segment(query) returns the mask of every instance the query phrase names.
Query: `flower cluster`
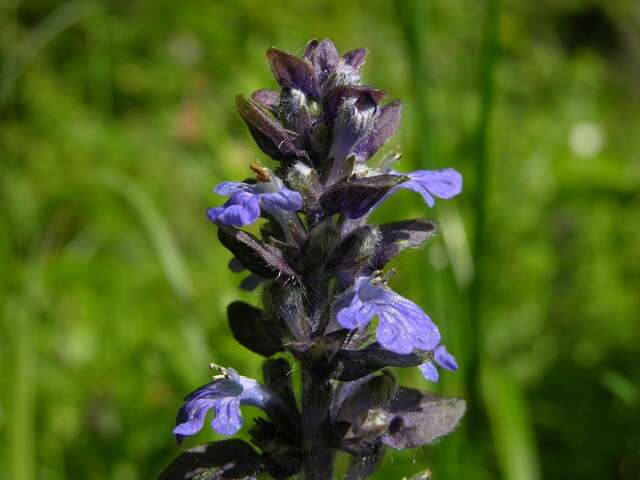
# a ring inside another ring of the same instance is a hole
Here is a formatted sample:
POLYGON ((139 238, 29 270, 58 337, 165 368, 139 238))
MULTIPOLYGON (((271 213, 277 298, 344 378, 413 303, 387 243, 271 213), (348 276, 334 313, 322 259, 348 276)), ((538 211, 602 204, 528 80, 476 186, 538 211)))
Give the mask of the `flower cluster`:
POLYGON ((300 366, 302 389, 298 402, 290 378, 294 370, 282 356, 266 359, 263 385, 228 368, 185 398, 173 430, 178 440, 201 431, 208 411, 213 410, 212 428, 222 434, 233 434, 243 426, 240 405, 252 405, 266 412, 267 418, 257 420, 249 432, 260 452, 239 441, 216 442, 183 453, 160 478, 176 478, 188 469, 210 472, 216 478, 249 478, 263 471, 275 478, 287 478, 303 470, 307 478, 331 478, 333 459, 339 449, 352 455, 349 478, 365 478, 375 470, 370 458, 382 459, 385 448, 411 448, 426 444, 451 431, 464 413, 464 401, 397 386, 395 377, 386 367, 417 367, 427 380, 439 381, 437 366, 453 372, 458 364, 444 346, 438 327, 418 305, 393 291, 387 284, 392 272, 387 265, 404 249, 421 246, 438 230, 435 222, 420 218, 379 225, 369 223, 371 212, 401 189, 418 192, 428 207, 433 207, 437 198, 447 200, 461 193, 462 176, 453 169, 402 172, 393 168, 401 156, 392 151, 376 162, 373 158, 397 131, 401 115, 400 101, 383 102, 385 92, 362 83, 360 71, 368 52, 357 48, 340 56, 331 40, 309 41, 302 58, 272 48, 266 53, 280 90, 259 90, 250 97, 237 96, 236 107, 260 149, 277 164, 272 170, 258 163, 250 166, 256 178, 242 182, 223 182, 215 187, 215 193, 229 198, 222 205, 207 210, 207 218, 218 227, 219 240, 233 254, 230 269, 249 272, 241 286, 249 290, 262 285, 262 309, 237 301, 228 307, 229 326, 236 340, 249 350, 269 358, 288 351, 300 366), (240 228, 262 220, 260 238, 240 228))

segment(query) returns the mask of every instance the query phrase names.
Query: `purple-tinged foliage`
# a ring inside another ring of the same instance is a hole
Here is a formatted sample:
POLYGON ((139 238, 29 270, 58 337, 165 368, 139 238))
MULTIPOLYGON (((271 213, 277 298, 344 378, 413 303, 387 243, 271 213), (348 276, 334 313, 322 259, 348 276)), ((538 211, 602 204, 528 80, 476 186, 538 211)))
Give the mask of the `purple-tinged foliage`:
POLYGON ((437 224, 433 221, 421 219, 403 221, 380 225, 379 229, 381 237, 380 245, 372 261, 371 266, 374 270, 378 270, 382 269, 395 257, 407 248, 414 248, 422 245, 437 232, 437 224))
POLYGON ((359 48, 348 52, 343 55, 343 59, 346 65, 350 66, 355 69, 359 70, 364 63, 367 55, 367 50, 363 48, 359 48))
POLYGON ((281 324, 266 319, 262 311, 244 302, 238 301, 234 301, 227 308, 227 315, 231 332, 238 343, 250 350, 262 356, 269 357, 279 352, 283 351, 282 341, 285 333, 281 324))
POLYGON ((352 153, 355 157, 357 162, 365 162, 375 154, 382 146, 388 142, 395 133, 399 126, 402 106, 400 102, 396 100, 381 108, 377 114, 373 126, 366 134, 362 136, 354 146, 352 153))
POLYGON ((382 464, 386 448, 405 449, 428 444, 454 430, 465 410, 464 401, 397 386, 395 375, 387 367, 418 368, 428 381, 437 381, 441 370, 456 371, 456 359, 442 346, 439 328, 417 304, 393 291, 387 283, 394 269, 385 270, 398 254, 421 246, 437 232, 437 222, 424 219, 404 219, 380 225, 369 223, 370 213, 400 190, 419 192, 427 206, 433 207, 436 199, 449 199, 461 193, 463 177, 453 169, 401 172, 394 167, 401 155, 390 151, 378 162, 374 158, 399 128, 402 106, 398 100, 384 100, 385 92, 362 82, 361 70, 368 52, 361 47, 341 55, 330 40, 310 40, 300 57, 271 47, 266 55, 279 90, 262 89, 236 99, 236 107, 261 151, 277 162, 272 171, 258 163, 250 165, 256 180, 219 183, 214 192, 227 197, 225 204, 208 209, 207 216, 217 228, 219 241, 233 254, 229 270, 245 273, 240 288, 260 291, 261 309, 237 300, 227 308, 229 327, 237 343, 263 357, 263 384, 228 369, 189 395, 179 410, 174 431, 178 440, 201 431, 209 411, 213 410, 212 428, 220 434, 235 434, 243 425, 240 405, 258 406, 266 416, 255 419, 248 432, 257 450, 241 441, 214 442, 182 453, 162 474, 162 480, 195 478, 252 479, 264 474, 280 480, 303 472, 304 478, 322 480, 333 478, 333 461, 339 450, 352 456, 345 478, 367 478, 382 464), (300 374, 299 399, 293 389, 292 376, 300 374), (276 354, 287 353, 297 362, 294 366, 276 354), (258 223, 251 233, 241 228, 258 223))
POLYGON ((252 94, 251 97, 255 102, 271 111, 272 113, 277 114, 278 106, 280 102, 281 95, 280 91, 267 89, 260 89, 252 94))
POLYGON ((267 56, 271 65, 272 72, 276 80, 283 89, 298 90, 313 99, 319 99, 320 95, 320 83, 312 65, 303 59, 274 48, 267 50, 267 56))
POLYGON ((172 461, 159 476, 158 480, 194 480, 199 478, 204 479, 246 479, 255 478, 254 474, 264 468, 264 460, 252 446, 242 440, 234 439, 229 439, 197 446, 185 451, 172 461))
POLYGON ((466 406, 464 400, 457 398, 448 398, 429 393, 407 388, 399 388, 395 398, 381 411, 372 413, 371 417, 389 426, 381 437, 382 443, 392 448, 397 449, 415 448, 433 442, 440 437, 449 434, 456 426, 466 410, 466 406))
POLYGON ((334 378, 341 381, 352 381, 361 378, 385 367, 412 367, 419 366, 429 358, 429 352, 414 351, 408 354, 399 354, 386 349, 376 342, 374 342, 363 348, 357 349, 344 349, 337 352, 333 358, 333 366, 334 378))
POLYGON ((218 230, 218 237, 221 243, 234 254, 237 259, 246 269, 259 276, 265 278, 275 278, 285 283, 298 277, 287 261, 283 252, 275 246, 264 242, 260 240, 250 233, 230 227, 226 227, 220 226, 218 230))
POLYGON ((240 94, 236 99, 236 108, 238 112, 247 125, 250 132, 258 145, 267 155, 276 160, 284 161, 307 157, 307 153, 299 146, 299 140, 297 136, 288 130, 276 120, 273 114, 260 104, 253 100, 248 100, 240 94))
POLYGON ((327 188, 320 199, 325 215, 329 216, 340 213, 351 219, 357 219, 368 213, 385 195, 406 180, 406 178, 398 175, 392 175, 387 174, 364 178, 358 178, 337 183, 327 188))

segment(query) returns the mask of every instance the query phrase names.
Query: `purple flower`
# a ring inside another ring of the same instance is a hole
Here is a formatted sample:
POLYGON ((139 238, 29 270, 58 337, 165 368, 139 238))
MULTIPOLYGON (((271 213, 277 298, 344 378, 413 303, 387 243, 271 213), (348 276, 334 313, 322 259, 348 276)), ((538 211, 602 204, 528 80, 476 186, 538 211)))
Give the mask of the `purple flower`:
POLYGON ((334 159, 329 177, 331 182, 338 180, 341 169, 357 142, 372 129, 375 123, 378 106, 379 95, 375 92, 353 88, 351 94, 342 99, 340 106, 336 108, 332 142, 329 157, 334 159))
POLYGON ((361 83, 360 69, 364 63, 367 53, 366 49, 362 48, 357 49, 347 52, 343 56, 339 56, 336 48, 332 41, 327 38, 319 42, 315 40, 310 41, 307 45, 304 52, 304 57, 310 62, 314 69, 323 91, 325 93, 333 87, 343 85, 357 85, 361 83))
POLYGON ((387 286, 379 275, 375 275, 370 278, 366 277, 360 277, 356 279, 354 287, 335 304, 334 309, 337 322, 343 327, 349 329, 354 329, 368 325, 376 315, 380 318, 376 334, 378 342, 386 349, 397 353, 406 354, 411 352, 415 349, 426 351, 434 349, 440 341, 440 334, 438 328, 422 310, 419 306, 394 292, 387 286))
POLYGON ((178 412, 173 432, 176 436, 177 442, 180 443, 185 436, 194 435, 202 429, 207 412, 213 407, 215 415, 211 425, 214 430, 221 434, 230 435, 236 433, 242 426, 243 422, 240 410, 240 404, 253 405, 264 409, 273 396, 272 392, 254 380, 240 375, 232 368, 221 369, 224 373, 224 378, 217 379, 200 387, 185 398, 185 402, 178 412))
POLYGON ((462 189, 462 175, 454 169, 448 168, 440 170, 420 170, 408 173, 389 171, 392 173, 409 177, 409 180, 400 184, 392 189, 387 195, 387 197, 401 189, 408 189, 421 194, 425 202, 429 207, 433 207, 435 203, 434 197, 445 199, 449 199, 458 195, 462 189))
POLYGON ((422 170, 406 173, 390 169, 386 165, 399 159, 399 154, 391 154, 381 161, 382 168, 371 170, 364 166, 357 167, 355 171, 356 175, 371 177, 377 177, 385 175, 395 175, 409 178, 405 181, 400 183, 393 187, 378 201, 368 211, 358 222, 347 224, 343 228, 343 233, 347 233, 358 225, 367 220, 368 216, 386 200, 400 190, 407 189, 421 194, 426 204, 432 208, 435 204, 435 197, 446 199, 453 198, 461 192, 463 180, 461 174, 454 169, 450 168, 439 170, 422 170))
POLYGON ((268 175, 262 178, 267 181, 259 181, 254 184, 239 182, 223 182, 217 185, 214 190, 217 194, 231 197, 220 207, 210 208, 207 212, 208 219, 217 224, 239 227, 254 223, 263 211, 272 215, 282 223, 288 214, 302 208, 302 196, 297 192, 285 187, 280 179, 274 175, 268 175))
POLYGON ((334 159, 328 179, 328 183, 333 183, 347 172, 341 172, 347 159, 352 156, 355 163, 364 163, 371 157, 392 137, 399 125, 401 110, 401 104, 397 100, 381 107, 377 104, 384 94, 382 91, 368 87, 349 86, 335 89, 327 100, 327 106, 329 117, 335 117, 333 128, 333 137, 329 157, 334 159))
POLYGON ((423 375, 426 379, 435 382, 439 381, 439 374, 434 363, 443 368, 450 371, 455 371, 458 367, 455 358, 447 350, 445 346, 439 345, 433 352, 433 357, 422 364, 418 367, 423 375))

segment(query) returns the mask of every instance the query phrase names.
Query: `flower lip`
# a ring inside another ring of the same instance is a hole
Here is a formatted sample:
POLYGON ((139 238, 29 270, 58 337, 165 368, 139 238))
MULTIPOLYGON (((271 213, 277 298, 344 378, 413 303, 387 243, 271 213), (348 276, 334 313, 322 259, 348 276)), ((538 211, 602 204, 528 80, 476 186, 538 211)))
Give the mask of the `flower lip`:
POLYGON ((229 196, 229 198, 222 206, 211 208, 207 211, 208 218, 214 223, 223 225, 239 227, 254 223, 258 218, 263 210, 277 218, 286 228, 286 215, 302 208, 303 201, 299 193, 284 186, 283 182, 268 169, 255 162, 250 167, 256 174, 258 181, 254 184, 242 182, 223 182, 217 185, 214 190, 216 194, 229 196))
POLYGON ((214 376, 213 380, 195 390, 185 397, 185 402, 178 412, 176 419, 176 425, 173 431, 179 444, 185 436, 194 435, 202 429, 205 418, 209 410, 214 409, 215 416, 211 423, 212 428, 219 433, 227 435, 236 433, 242 426, 243 422, 239 405, 244 404, 256 406, 265 409, 269 403, 277 400, 272 392, 254 380, 240 375, 233 368, 225 368, 214 365, 213 368, 219 370, 222 374, 214 376))
POLYGON ((383 281, 382 277, 378 274, 371 277, 358 277, 353 288, 340 298, 334 306, 334 313, 337 323, 348 330, 363 327, 369 324, 375 316, 380 317, 376 333, 377 340, 386 349, 396 353, 410 353, 414 350, 429 351, 436 347, 440 340, 440 334, 438 328, 424 312, 416 304, 392 291, 383 281))
MULTIPOLYGON (((414 191, 421 194, 426 203, 429 207, 433 207, 435 203, 434 197, 445 199, 449 199, 455 197, 461 192, 463 183, 462 176, 459 172, 451 168, 439 170, 421 170, 403 174, 410 178, 408 181, 397 187, 414 191)), ((394 173, 402 174, 401 173, 391 171, 394 173)))
POLYGON ((439 381, 439 373, 436 367, 436 365, 448 371, 455 371, 458 367, 457 363, 454 357, 449 353, 444 345, 439 345, 432 351, 430 351, 426 361, 418 367, 421 372, 426 379, 435 382, 439 381))

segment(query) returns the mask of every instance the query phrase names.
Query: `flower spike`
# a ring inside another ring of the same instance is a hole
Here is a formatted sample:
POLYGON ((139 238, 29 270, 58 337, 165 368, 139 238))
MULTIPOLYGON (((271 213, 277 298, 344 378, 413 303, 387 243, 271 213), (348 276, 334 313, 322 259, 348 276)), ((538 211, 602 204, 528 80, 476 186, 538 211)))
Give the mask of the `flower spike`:
POLYGON ((396 167, 401 154, 392 151, 374 158, 391 140, 400 125, 403 105, 397 100, 384 100, 385 92, 362 81, 361 71, 368 51, 362 47, 341 54, 331 39, 311 40, 300 57, 271 47, 266 56, 279 90, 259 89, 249 97, 238 95, 235 107, 262 153, 278 163, 272 169, 257 162, 250 165, 252 180, 220 182, 214 192, 227 198, 223 204, 206 210, 207 218, 216 226, 219 242, 233 254, 228 269, 245 274, 239 288, 259 292, 260 305, 236 300, 226 310, 229 329, 238 345, 263 357, 263 382, 239 375, 235 370, 212 364, 213 378, 187 396, 177 414, 174 431, 177 441, 201 431, 209 411, 213 411, 212 428, 224 436, 238 432, 244 424, 241 405, 258 406, 266 415, 256 418, 248 431, 253 446, 237 440, 215 442, 186 451, 165 470, 159 480, 178 478, 335 478, 332 465, 339 450, 352 456, 347 477, 366 478, 382 463, 386 449, 418 448, 454 431, 465 411, 465 401, 399 386, 391 368, 418 368, 427 381, 438 382, 440 369, 455 371, 459 365, 443 344, 440 329, 419 305, 392 290, 387 283, 395 272, 393 259, 428 242, 438 232, 437 221, 430 219, 401 219, 378 225, 368 219, 381 204, 402 189, 418 193, 428 207, 461 194, 463 176, 452 168, 403 172, 396 167), (300 392, 294 392, 292 378, 300 374, 300 392))

